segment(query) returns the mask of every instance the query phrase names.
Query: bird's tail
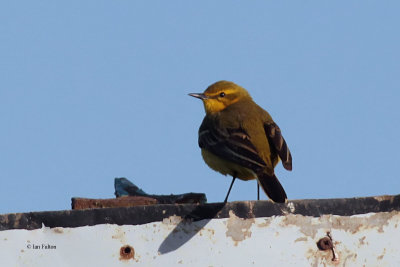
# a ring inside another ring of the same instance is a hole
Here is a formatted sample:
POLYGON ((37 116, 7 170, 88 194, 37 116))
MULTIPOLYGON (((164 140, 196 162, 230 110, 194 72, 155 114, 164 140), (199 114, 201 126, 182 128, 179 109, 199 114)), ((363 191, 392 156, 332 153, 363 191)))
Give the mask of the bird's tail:
POLYGON ((271 199, 275 202, 280 203, 285 203, 287 198, 285 191, 277 178, 274 174, 272 176, 265 173, 260 173, 262 174, 259 174, 257 179, 259 184, 270 199, 271 199))

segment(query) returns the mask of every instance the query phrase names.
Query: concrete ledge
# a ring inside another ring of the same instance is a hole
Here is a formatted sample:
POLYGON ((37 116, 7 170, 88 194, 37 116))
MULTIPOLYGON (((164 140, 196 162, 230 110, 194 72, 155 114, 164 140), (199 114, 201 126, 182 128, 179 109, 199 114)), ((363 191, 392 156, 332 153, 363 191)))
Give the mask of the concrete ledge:
POLYGON ((396 211, 400 211, 400 195, 388 196, 367 197, 340 199, 321 199, 299 200, 288 201, 286 204, 278 204, 267 201, 246 201, 223 203, 214 203, 198 205, 194 204, 180 204, 170 205, 166 204, 160 205, 140 206, 124 208, 109 208, 82 210, 72 210, 18 213, 0 215, 0 231, 15 229, 26 229, 31 230, 41 228, 43 223, 46 227, 70 227, 91 226, 101 224, 134 225, 138 225, 153 222, 158 222, 173 215, 194 221, 216 218, 229 218, 229 211, 233 211, 239 218, 250 218, 267 217, 291 214, 297 214, 307 216, 318 217, 329 214, 334 215, 349 216, 359 214, 396 211))

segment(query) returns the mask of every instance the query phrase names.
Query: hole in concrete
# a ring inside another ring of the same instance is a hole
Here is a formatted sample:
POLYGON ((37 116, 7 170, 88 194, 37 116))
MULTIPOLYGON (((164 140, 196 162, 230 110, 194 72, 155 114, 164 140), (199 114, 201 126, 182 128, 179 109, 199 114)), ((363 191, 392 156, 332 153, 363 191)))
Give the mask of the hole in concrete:
POLYGON ((321 238, 317 243, 318 248, 321 250, 328 250, 333 248, 333 245, 331 239, 328 237, 323 237, 325 238, 321 238))
POLYGON ((130 245, 125 245, 120 248, 120 260, 126 260, 133 259, 134 257, 134 251, 133 247, 129 246, 130 245))

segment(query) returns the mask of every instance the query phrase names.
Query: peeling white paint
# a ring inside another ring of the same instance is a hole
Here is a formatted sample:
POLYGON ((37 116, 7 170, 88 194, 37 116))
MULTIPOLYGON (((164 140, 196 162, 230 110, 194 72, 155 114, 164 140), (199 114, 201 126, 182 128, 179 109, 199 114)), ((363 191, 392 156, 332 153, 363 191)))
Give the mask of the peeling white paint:
POLYGON ((73 228, 63 228, 59 227, 51 229, 46 227, 36 230, 9 230, 0 232, 0 266, 156 266, 400 266, 400 248, 397 243, 400 236, 400 212, 395 211, 352 216, 341 216, 325 215, 321 217, 313 217, 289 214, 284 216, 241 219, 230 211, 230 218, 196 221, 198 222, 184 221, 178 216, 171 216, 163 221, 134 226, 130 225, 117 226, 107 224, 73 228), (332 262, 332 251, 320 251, 316 244, 320 238, 325 237, 329 230, 332 236, 338 261, 332 262), (134 250, 134 259, 126 260, 121 259, 120 248, 129 244, 134 250))

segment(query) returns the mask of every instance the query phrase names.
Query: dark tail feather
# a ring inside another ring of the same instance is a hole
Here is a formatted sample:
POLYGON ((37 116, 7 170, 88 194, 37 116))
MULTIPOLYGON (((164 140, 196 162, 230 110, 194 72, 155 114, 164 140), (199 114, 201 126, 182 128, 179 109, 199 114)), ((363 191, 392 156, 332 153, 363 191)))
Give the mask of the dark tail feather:
POLYGON ((267 174, 263 173, 259 175, 258 176, 258 182, 263 189, 267 196, 275 202, 280 203, 285 203, 287 196, 284 189, 275 175, 271 176, 267 174))

